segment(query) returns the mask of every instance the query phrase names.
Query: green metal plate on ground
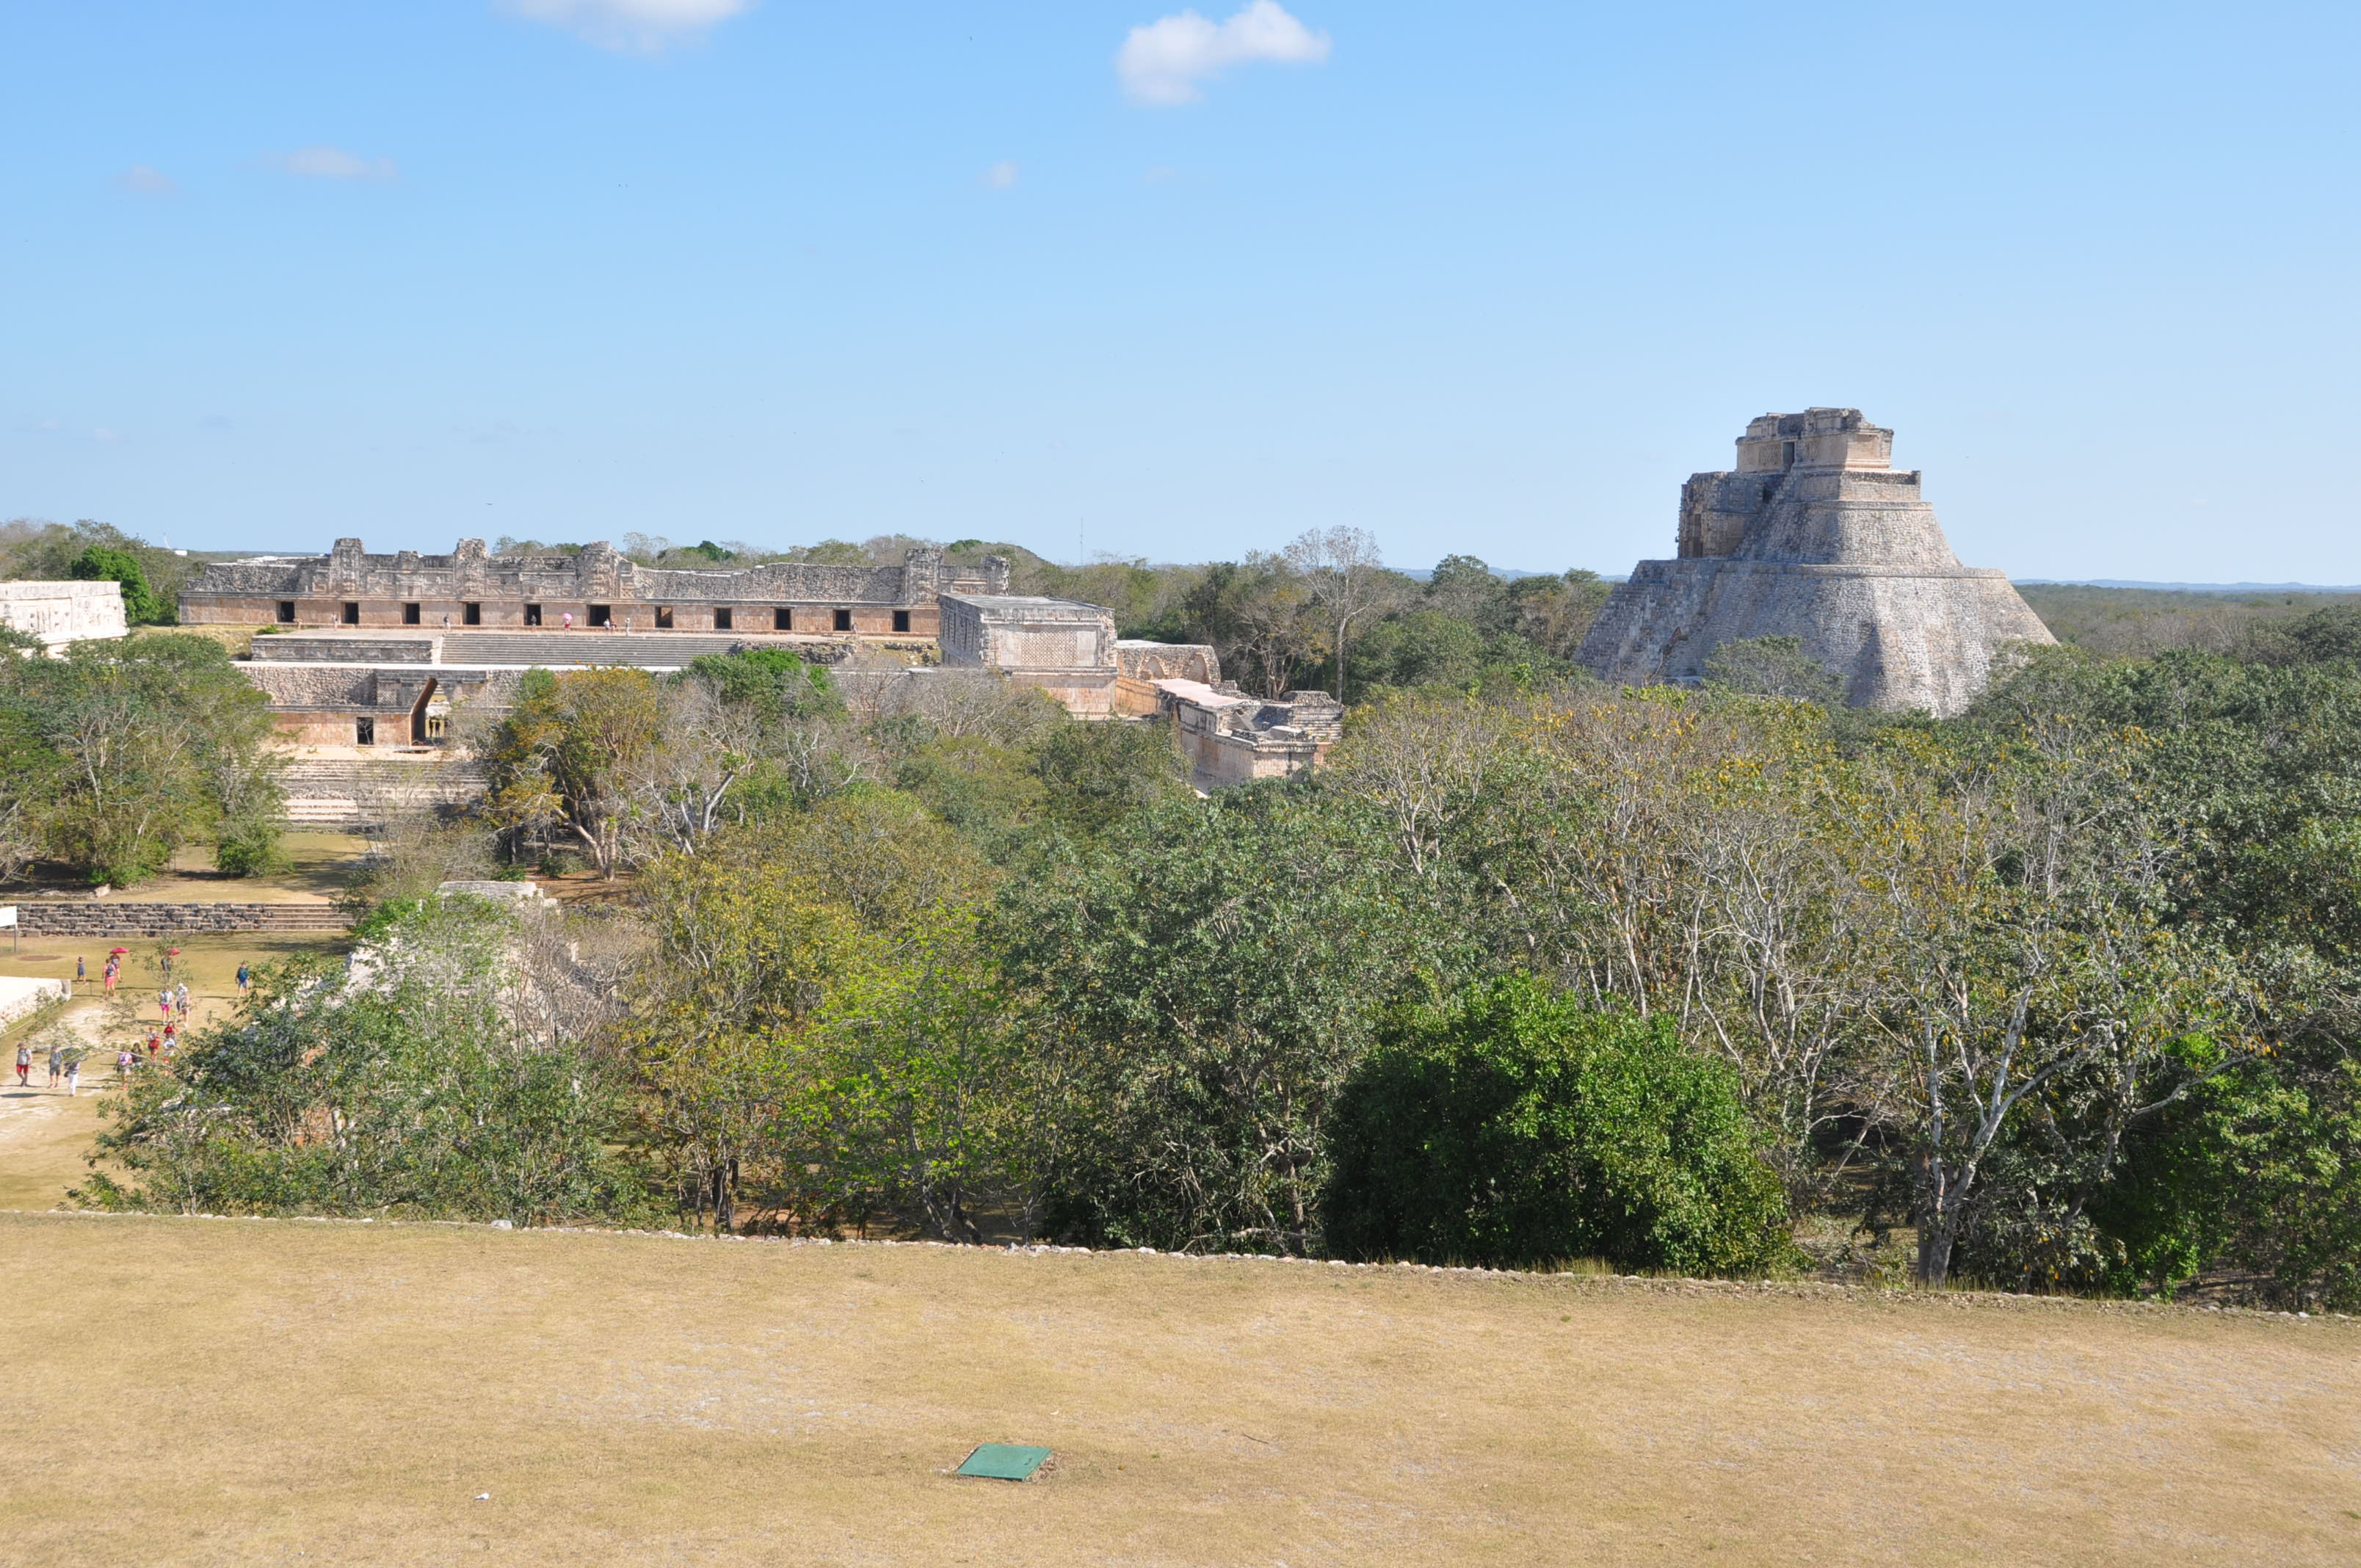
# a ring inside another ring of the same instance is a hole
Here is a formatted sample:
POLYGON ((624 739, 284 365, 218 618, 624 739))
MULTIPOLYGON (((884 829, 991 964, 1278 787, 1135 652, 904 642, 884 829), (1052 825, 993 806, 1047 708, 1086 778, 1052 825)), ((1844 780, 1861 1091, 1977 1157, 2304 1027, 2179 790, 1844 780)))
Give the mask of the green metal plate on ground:
POLYGON ((978 1445, 955 1473, 963 1476, 992 1478, 1013 1481, 1028 1481, 1050 1456, 1052 1451, 1047 1448, 994 1443, 978 1445))

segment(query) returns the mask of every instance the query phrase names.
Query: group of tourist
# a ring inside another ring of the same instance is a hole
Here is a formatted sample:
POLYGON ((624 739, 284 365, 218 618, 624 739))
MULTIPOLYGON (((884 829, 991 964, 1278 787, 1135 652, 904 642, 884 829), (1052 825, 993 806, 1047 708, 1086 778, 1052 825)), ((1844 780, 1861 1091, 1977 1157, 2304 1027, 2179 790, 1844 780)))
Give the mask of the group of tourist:
MULTIPOLYGON (((53 1043, 45 1047, 48 1085, 52 1091, 63 1086, 70 1098, 78 1092, 80 1063, 87 1051, 81 1046, 53 1043)), ((30 1043, 19 1043, 16 1052, 16 1070, 20 1086, 29 1087, 29 1074, 35 1052, 30 1043)))
MULTIPOLYGON (((126 1080, 141 1066, 171 1061, 185 1036, 194 1000, 189 985, 184 981, 161 987, 157 993, 160 1027, 150 1030, 143 1047, 137 1043, 118 1048, 116 1058, 117 1080, 126 1080)), ((18 1042, 15 1051, 15 1069, 19 1087, 28 1088, 37 1054, 44 1058, 49 1089, 63 1089, 70 1098, 78 1092, 80 1069, 88 1048, 80 1043, 54 1041, 38 1047, 29 1040, 18 1042)), ((112 992, 120 975, 120 955, 110 955, 101 970, 105 991, 112 992)), ((242 963, 236 972, 236 984, 240 995, 250 992, 253 979, 251 965, 242 963)), ((76 981, 86 979, 86 961, 76 958, 76 981)))

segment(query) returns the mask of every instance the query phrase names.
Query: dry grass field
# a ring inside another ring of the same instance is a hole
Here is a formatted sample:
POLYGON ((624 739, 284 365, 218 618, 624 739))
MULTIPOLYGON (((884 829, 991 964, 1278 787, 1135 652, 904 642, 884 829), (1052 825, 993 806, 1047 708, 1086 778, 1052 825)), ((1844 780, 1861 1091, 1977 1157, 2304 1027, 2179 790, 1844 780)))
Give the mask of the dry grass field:
POLYGON ((0 1214, 0 1281, 12 1345, 0 1437, 12 1471, 0 1554, 10 1564, 324 1563, 1223 1564, 1768 1563, 2349 1563, 2361 1558, 2361 1329, 2346 1323, 2157 1310, 1142 1256, 693 1240, 445 1226, 0 1214), (950 1477, 972 1443, 993 1439, 1056 1448, 1055 1472, 1025 1486, 950 1477))
MULTIPOLYGON (((236 877, 213 870, 213 846, 201 843, 182 846, 166 871, 134 886, 116 889, 111 895, 116 902, 284 903, 322 903, 333 901, 344 889, 356 862, 369 842, 359 835, 333 831, 296 831, 281 834, 280 845, 290 862, 287 871, 266 877, 236 877)), ((40 865, 0 893, 87 895, 85 883, 67 878, 54 867, 40 865)))

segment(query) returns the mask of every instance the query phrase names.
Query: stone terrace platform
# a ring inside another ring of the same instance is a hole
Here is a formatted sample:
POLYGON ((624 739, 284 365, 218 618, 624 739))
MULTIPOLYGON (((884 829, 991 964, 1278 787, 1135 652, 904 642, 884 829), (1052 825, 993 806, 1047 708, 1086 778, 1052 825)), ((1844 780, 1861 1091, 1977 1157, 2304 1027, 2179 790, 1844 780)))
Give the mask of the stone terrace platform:
POLYGON ((654 670, 675 670, 697 657, 743 647, 778 647, 816 663, 837 663, 856 647, 851 638, 770 634, 542 630, 449 631, 404 635, 384 630, 341 633, 324 630, 255 638, 249 656, 251 663, 429 666, 480 669, 569 668, 616 665, 654 670))

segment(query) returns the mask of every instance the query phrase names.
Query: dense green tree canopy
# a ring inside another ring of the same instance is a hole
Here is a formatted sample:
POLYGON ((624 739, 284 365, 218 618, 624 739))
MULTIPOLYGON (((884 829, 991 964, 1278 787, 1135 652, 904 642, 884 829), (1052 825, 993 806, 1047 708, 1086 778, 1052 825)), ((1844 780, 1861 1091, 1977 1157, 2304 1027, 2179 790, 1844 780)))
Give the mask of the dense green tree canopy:
POLYGON ((1442 1005, 1415 1011, 1360 1066, 1339 1100, 1330 1134, 1332 1171, 1323 1200, 1326 1245, 1341 1256, 1527 1267, 1598 1257, 1623 1271, 1661 1270, 1692 1275, 1764 1274, 1789 1263, 1788 1212, 1779 1179, 1762 1159, 1730 1068, 1682 1047, 1668 1019, 1644 1020, 1620 1009, 1596 1011, 1521 975, 1472 985, 1442 1005))
POLYGON ((0 660, 0 784, 20 857, 59 861, 95 883, 133 883, 162 869, 181 843, 210 839, 217 844, 223 869, 245 873, 268 869, 274 860, 282 801, 266 700, 234 666, 218 642, 194 636, 170 634, 75 643, 60 658, 16 657, 0 660))
POLYGON ((93 543, 72 561, 70 573, 75 579, 119 583, 124 598, 126 622, 133 627, 168 623, 175 619, 172 608, 162 602, 150 587, 139 560, 126 550, 93 543))

